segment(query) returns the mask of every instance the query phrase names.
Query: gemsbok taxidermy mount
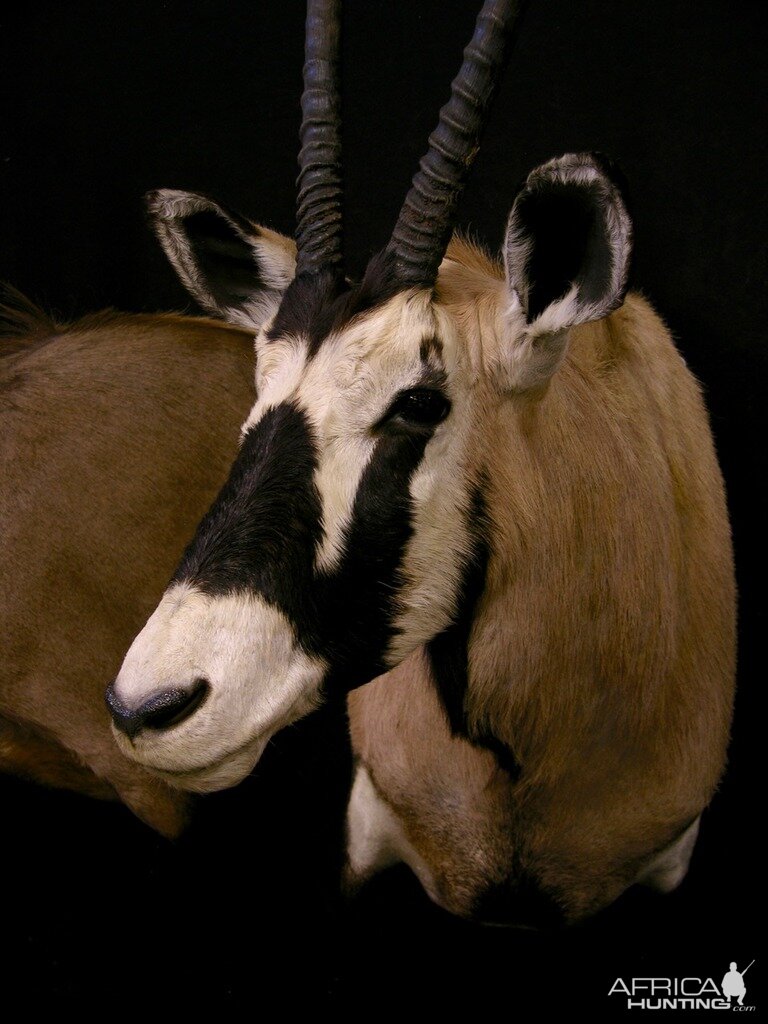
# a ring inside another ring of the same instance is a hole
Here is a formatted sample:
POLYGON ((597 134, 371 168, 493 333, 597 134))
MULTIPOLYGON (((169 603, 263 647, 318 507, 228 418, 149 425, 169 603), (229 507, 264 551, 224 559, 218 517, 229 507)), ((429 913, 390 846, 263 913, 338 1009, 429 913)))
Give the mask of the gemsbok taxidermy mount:
POLYGON ((156 611, 135 640, 108 695, 117 740, 125 754, 180 788, 206 792, 235 784, 252 770, 273 733, 317 707, 327 693, 356 689, 349 701, 356 770, 348 816, 348 882, 353 886, 390 862, 407 861, 433 899, 458 914, 523 923, 575 919, 605 906, 636 881, 671 890, 685 874, 699 825, 723 768, 731 715, 734 668, 734 590, 730 534, 721 479, 701 393, 662 323, 643 297, 625 293, 633 232, 609 163, 590 154, 567 154, 532 171, 511 209, 500 263, 451 233, 455 210, 497 79, 516 6, 511 0, 485 0, 464 60, 390 239, 357 283, 346 280, 342 264, 337 0, 309 0, 296 245, 194 194, 163 190, 149 199, 160 241, 186 286, 204 308, 255 334, 257 392, 228 481, 200 525, 156 611))

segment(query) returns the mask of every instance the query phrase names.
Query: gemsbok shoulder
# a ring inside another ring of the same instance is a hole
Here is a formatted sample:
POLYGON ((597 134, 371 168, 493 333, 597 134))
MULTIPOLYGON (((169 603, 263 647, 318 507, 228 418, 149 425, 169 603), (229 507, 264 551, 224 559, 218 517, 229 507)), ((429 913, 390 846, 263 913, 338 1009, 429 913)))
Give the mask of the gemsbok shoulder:
POLYGON ((722 482, 700 389, 648 301, 626 291, 633 229, 610 163, 589 153, 567 154, 533 170, 512 204, 500 262, 451 234, 457 204, 497 79, 516 4, 485 0, 463 63, 389 241, 356 283, 345 279, 342 263, 337 2, 309 0, 295 261, 291 243, 196 194, 163 190, 149 198, 157 233, 180 278, 205 309, 254 333, 257 392, 228 481, 202 521, 159 605, 135 640, 106 696, 122 752, 176 787, 204 792, 234 785, 252 769, 273 734, 318 706, 326 694, 348 690, 356 769, 348 815, 348 883, 353 886, 390 862, 406 861, 435 901, 461 915, 523 923, 577 919, 606 905, 636 881, 671 890, 684 877, 704 810, 723 770, 733 704, 735 602, 730 534, 722 482))

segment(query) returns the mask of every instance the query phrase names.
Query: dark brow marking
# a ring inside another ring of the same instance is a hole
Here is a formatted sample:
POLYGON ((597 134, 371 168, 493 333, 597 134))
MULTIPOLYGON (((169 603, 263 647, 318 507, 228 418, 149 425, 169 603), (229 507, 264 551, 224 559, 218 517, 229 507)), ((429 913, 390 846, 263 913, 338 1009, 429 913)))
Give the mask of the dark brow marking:
POLYGON ((426 364, 435 364, 442 369, 444 368, 443 353, 443 345, 441 340, 437 336, 432 335, 422 338, 420 344, 420 357, 422 362, 426 364))

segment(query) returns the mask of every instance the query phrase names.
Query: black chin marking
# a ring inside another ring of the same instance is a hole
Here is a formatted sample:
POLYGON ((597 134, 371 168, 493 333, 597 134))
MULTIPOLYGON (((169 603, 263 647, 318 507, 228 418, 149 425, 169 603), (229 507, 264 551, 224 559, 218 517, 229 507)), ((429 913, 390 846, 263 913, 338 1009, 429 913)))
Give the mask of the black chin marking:
POLYGON ((468 684, 468 646, 476 605, 484 589, 489 553, 487 538, 488 518, 482 491, 477 486, 467 516, 467 523, 472 542, 472 552, 463 569, 457 602, 457 608, 453 622, 427 644, 427 652, 433 680, 453 734, 462 737, 494 754, 500 767, 516 780, 520 775, 521 769, 511 750, 494 737, 485 734, 480 736, 468 732, 465 711, 465 700, 468 684))

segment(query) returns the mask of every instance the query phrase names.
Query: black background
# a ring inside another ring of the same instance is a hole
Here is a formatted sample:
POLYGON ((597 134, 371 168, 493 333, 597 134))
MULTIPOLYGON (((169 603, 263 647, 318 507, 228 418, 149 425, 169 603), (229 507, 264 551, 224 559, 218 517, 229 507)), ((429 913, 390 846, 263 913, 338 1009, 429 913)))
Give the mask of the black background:
MULTIPOLYGON (((593 1018, 622 1016, 617 997, 605 996, 616 976, 714 976, 758 956, 759 847, 755 825, 761 814, 758 650, 764 633, 763 577, 755 568, 765 519, 757 505, 765 383, 766 17, 761 3, 671 0, 533 0, 524 18, 458 221, 496 249, 517 187, 533 166, 568 150, 599 149, 618 160, 630 181, 636 232, 635 281, 668 321, 690 366, 704 385, 729 492, 740 584, 740 683, 730 768, 704 824, 688 880, 669 898, 634 891, 589 925, 553 935, 480 928, 450 918, 430 905, 405 871, 394 871, 348 907, 335 894, 348 766, 342 711, 331 707, 274 740, 253 777, 236 790, 206 798, 188 835, 174 846, 156 837, 123 809, 4 780, 0 786, 4 892, 1 929, 9 950, 0 965, 4 994, 22 992, 32 1007, 46 1000, 136 1013, 216 1005, 216 1015, 258 1019, 268 1005, 349 1007, 363 1017, 391 1002, 404 1012, 418 1003, 435 1012, 463 1005, 516 1020, 583 1010, 593 1018)), ((2 15, 1 276, 64 317, 110 305, 133 311, 192 307, 145 227, 141 197, 147 189, 164 186, 200 190, 281 231, 292 232, 304 14, 299 0, 45 1, 31 0, 2 15)), ((353 269, 384 244, 473 25, 478 0, 361 0, 345 4, 343 72, 347 250, 353 269)), ((751 969, 748 1002, 761 1003, 763 964, 751 969)))

